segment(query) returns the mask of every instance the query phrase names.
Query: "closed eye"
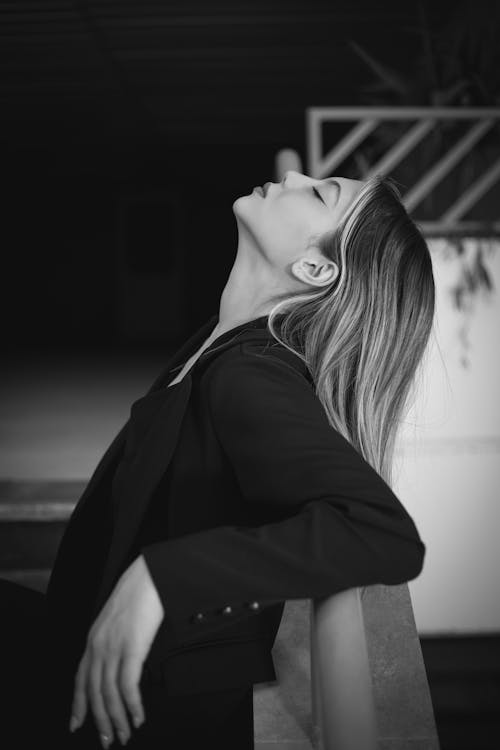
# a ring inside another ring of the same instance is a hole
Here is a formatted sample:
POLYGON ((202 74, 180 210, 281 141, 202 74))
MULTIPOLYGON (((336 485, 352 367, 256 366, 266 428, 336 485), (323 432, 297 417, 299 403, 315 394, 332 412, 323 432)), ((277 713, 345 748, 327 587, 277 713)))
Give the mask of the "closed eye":
POLYGON ((312 187, 312 190, 313 192, 325 206, 327 205, 323 199, 322 199, 321 195, 318 190, 314 187, 312 187))

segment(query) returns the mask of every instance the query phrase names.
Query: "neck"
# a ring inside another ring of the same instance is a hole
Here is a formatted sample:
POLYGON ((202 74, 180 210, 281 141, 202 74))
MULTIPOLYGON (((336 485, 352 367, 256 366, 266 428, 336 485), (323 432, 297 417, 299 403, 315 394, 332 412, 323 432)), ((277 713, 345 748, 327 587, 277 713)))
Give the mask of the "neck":
POLYGON ((257 252, 254 245, 240 238, 236 258, 220 298, 218 322, 212 336, 217 336, 238 325, 268 314, 275 303, 272 297, 285 291, 284 284, 279 284, 275 274, 265 258, 257 252))

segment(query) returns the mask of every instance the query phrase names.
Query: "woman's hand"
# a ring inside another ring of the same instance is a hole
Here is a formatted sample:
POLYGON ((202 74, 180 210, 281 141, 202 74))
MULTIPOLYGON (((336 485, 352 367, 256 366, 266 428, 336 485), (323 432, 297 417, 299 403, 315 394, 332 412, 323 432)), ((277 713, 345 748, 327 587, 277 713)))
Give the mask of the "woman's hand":
POLYGON ((70 731, 80 727, 85 718, 89 700, 103 745, 106 749, 114 739, 113 724, 122 745, 127 742, 131 734, 125 709, 127 706, 137 728, 145 719, 139 688, 142 666, 164 616, 164 609, 143 557, 141 554, 123 573, 88 633, 87 645, 76 674, 70 731))

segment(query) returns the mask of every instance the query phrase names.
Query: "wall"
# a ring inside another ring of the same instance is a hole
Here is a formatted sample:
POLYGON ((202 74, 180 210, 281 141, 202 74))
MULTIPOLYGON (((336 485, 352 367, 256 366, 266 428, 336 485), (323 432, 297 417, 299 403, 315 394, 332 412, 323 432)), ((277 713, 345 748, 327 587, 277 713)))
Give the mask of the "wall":
POLYGON ((466 254, 462 260, 448 253, 444 239, 434 239, 430 243, 437 289, 437 305, 434 334, 414 405, 402 430, 397 459, 396 491, 414 518, 427 548, 424 570, 419 578, 409 584, 419 634, 483 633, 500 630, 500 546, 498 542, 500 523, 500 400, 498 396, 500 379, 499 329, 500 319, 500 259, 498 241, 493 242, 484 260, 495 286, 490 296, 480 296, 465 315, 453 308, 450 290, 457 278, 463 263, 470 264, 472 259, 472 242, 466 242, 466 254), (464 348, 462 326, 468 326, 468 348, 464 348), (468 366, 464 366, 462 358, 465 351, 468 366))

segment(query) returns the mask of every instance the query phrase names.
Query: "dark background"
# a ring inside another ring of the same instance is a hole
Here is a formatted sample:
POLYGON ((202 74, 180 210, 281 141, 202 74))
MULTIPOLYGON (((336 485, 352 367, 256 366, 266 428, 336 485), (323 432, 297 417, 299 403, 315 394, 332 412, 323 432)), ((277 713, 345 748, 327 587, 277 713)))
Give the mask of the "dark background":
POLYGON ((121 348, 174 346, 218 308, 219 299, 235 256, 237 236, 232 201, 268 180, 274 181, 274 155, 283 147, 297 149, 305 164, 305 107, 361 104, 360 86, 373 81, 373 74, 351 47, 352 40, 369 49, 374 56, 401 71, 410 71, 422 44, 418 27, 423 11, 430 29, 440 29, 456 12, 457 2, 330 2, 323 0, 139 1, 43 2, 0 2, 1 66, 0 82, 2 171, 4 187, 2 261, 2 339, 11 348, 121 348))

